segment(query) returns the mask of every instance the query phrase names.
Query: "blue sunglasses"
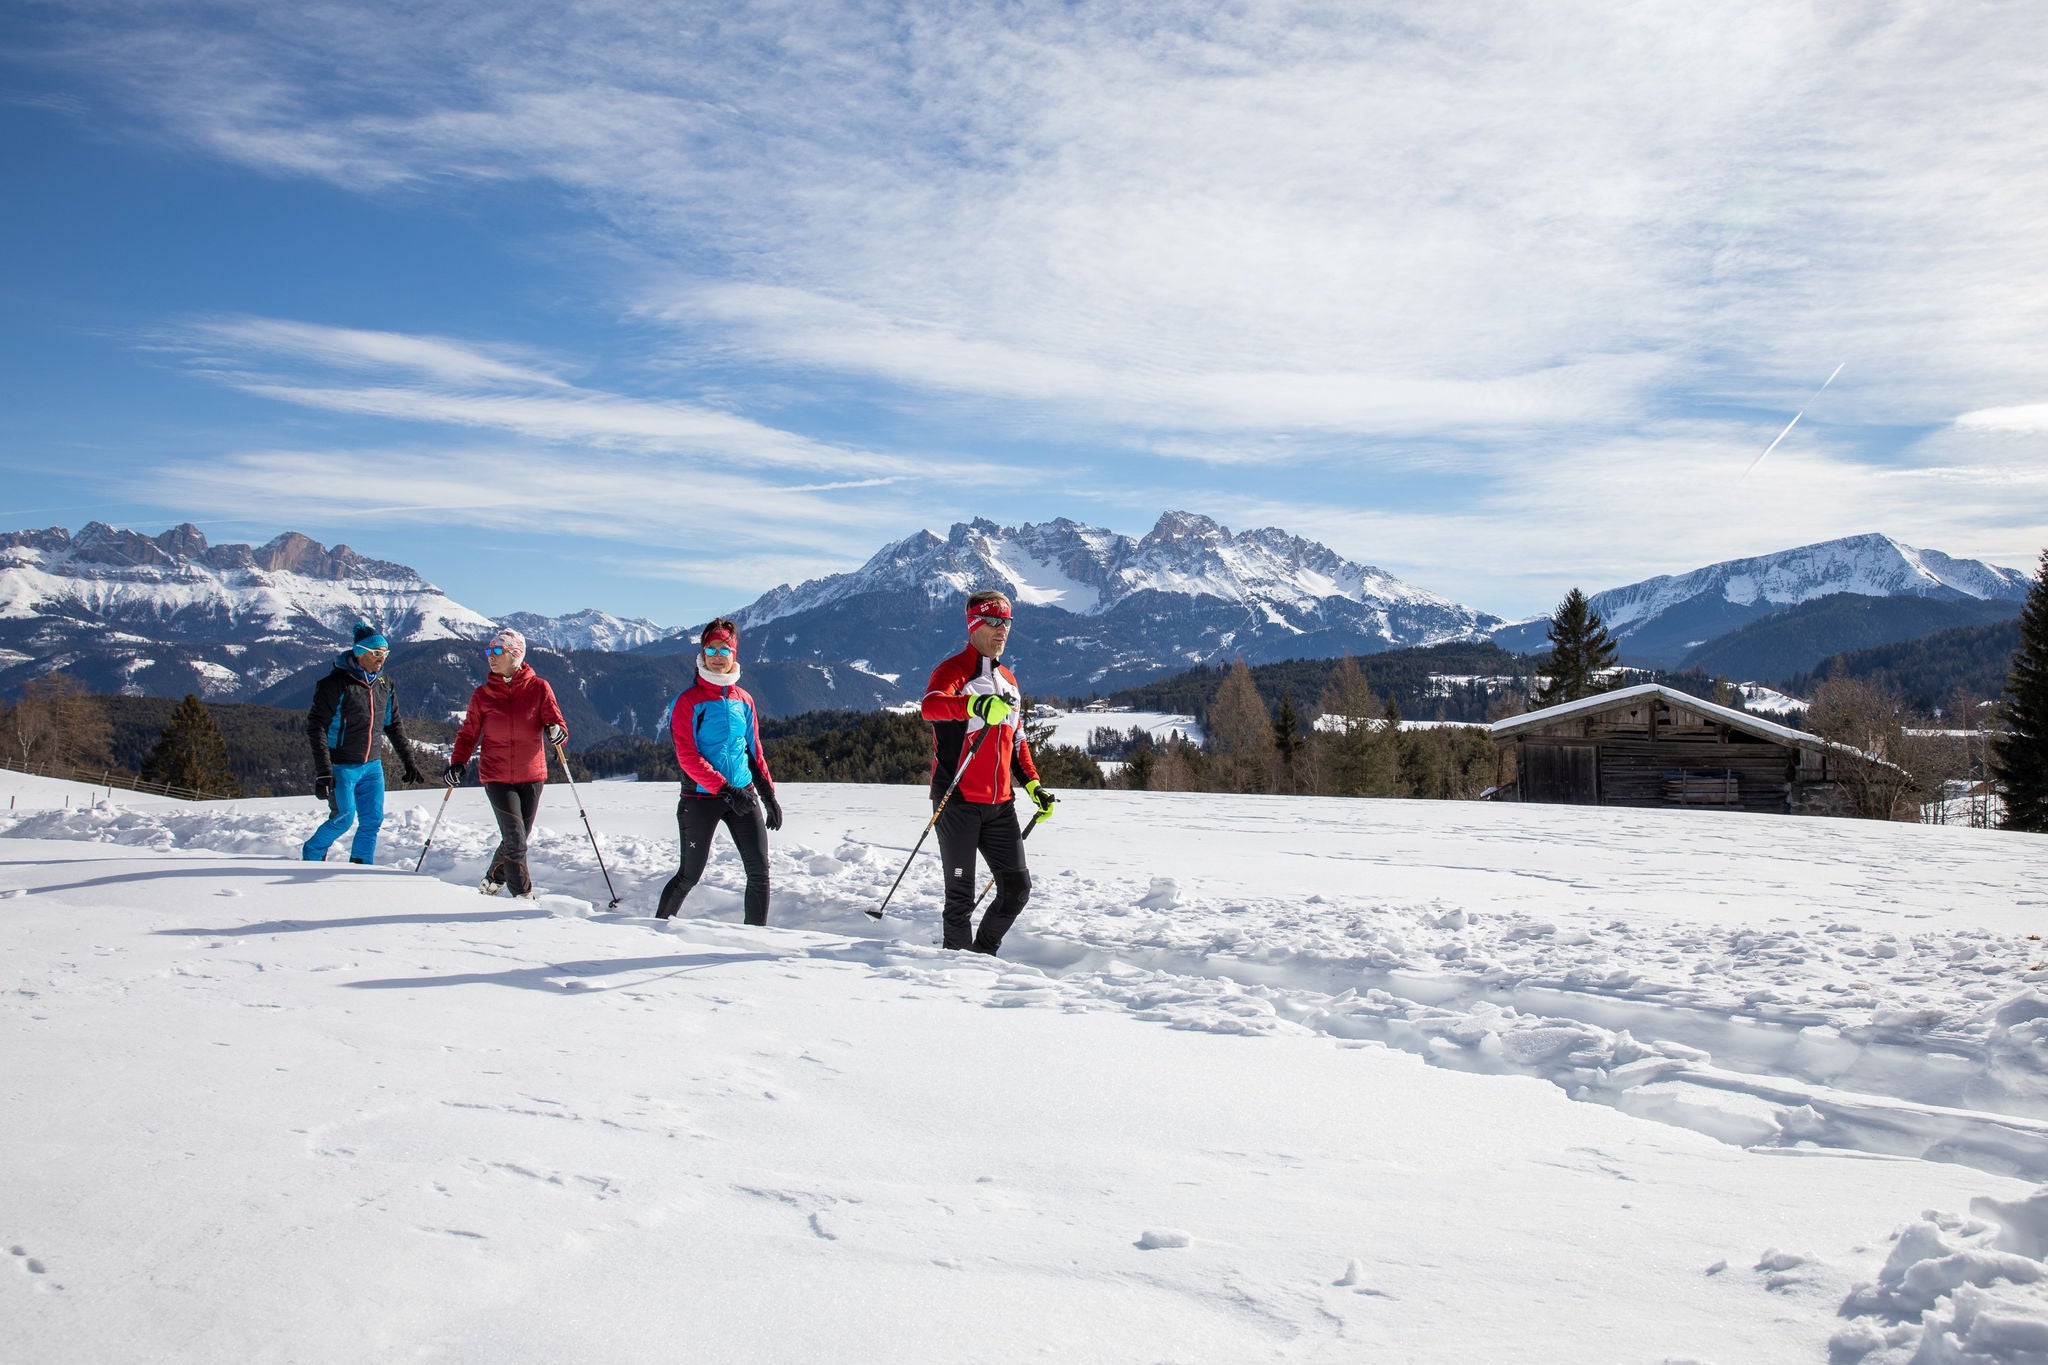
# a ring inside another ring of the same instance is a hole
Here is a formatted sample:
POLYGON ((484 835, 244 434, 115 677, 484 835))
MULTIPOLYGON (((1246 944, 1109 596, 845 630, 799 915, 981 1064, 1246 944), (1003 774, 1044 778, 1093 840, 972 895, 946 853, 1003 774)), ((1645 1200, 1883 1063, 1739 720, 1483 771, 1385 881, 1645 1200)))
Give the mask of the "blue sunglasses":
POLYGON ((733 655, 735 651, 731 646, 708 646, 704 648, 703 653, 709 656, 725 657, 733 655))

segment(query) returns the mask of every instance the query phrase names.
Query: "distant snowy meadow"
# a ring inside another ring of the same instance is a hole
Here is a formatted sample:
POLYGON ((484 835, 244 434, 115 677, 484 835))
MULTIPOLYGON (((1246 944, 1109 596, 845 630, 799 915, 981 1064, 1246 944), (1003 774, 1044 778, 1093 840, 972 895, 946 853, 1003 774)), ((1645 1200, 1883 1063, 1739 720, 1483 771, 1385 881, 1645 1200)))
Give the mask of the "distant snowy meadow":
POLYGON ((789 785, 769 929, 737 925, 741 872, 725 847, 678 921, 646 918, 676 856, 672 791, 649 783, 581 788, 623 905, 609 899, 567 789, 549 790, 534 854, 538 904, 481 899, 472 890, 495 839, 479 792, 457 792, 423 867, 410 874, 441 795, 397 793, 379 868, 293 861, 318 815, 310 799, 184 805, 0 773, 17 809, 0 817, 0 1244, 0 1358, 30 1360, 1056 1360, 2037 1361, 2048 1347, 2048 954, 2040 941, 2048 841, 1984 830, 1704 813, 1076 791, 1028 846, 1038 889, 1000 961, 938 951, 936 860, 920 856, 884 922, 868 920, 928 813, 918 788, 789 785))

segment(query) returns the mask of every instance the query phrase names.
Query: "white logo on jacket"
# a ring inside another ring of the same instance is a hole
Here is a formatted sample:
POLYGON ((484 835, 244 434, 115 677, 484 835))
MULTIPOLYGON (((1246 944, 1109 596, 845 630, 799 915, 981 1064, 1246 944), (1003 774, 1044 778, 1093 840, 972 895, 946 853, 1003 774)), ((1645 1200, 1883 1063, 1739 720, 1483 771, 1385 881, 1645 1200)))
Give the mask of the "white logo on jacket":
MULTIPOLYGON (((963 694, 969 697, 995 695, 1003 697, 1014 710, 1021 707, 1021 691, 1015 683, 997 669, 997 661, 984 657, 980 661, 977 674, 964 685, 963 694)), ((970 712, 967 729, 970 734, 985 726, 985 722, 970 712)), ((1005 725, 1014 723, 1006 720, 1005 725)))

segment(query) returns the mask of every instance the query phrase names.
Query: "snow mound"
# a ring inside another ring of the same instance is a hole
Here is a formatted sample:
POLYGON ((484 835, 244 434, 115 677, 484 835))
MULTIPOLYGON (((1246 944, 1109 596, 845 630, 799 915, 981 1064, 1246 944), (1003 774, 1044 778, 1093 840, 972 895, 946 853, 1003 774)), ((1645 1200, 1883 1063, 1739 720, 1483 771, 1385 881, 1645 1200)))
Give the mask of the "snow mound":
POLYGON ((1896 1233, 1893 1248, 1874 1282, 1858 1285, 1841 1307, 1841 1315, 1852 1320, 1830 1342, 1832 1365, 2037 1365, 2048 1358, 2048 1267, 2041 1256, 2048 1240, 2048 1185, 2021 1200, 2004 1202, 1988 1198, 1973 1200, 1970 1220, 1931 1211, 1896 1233))

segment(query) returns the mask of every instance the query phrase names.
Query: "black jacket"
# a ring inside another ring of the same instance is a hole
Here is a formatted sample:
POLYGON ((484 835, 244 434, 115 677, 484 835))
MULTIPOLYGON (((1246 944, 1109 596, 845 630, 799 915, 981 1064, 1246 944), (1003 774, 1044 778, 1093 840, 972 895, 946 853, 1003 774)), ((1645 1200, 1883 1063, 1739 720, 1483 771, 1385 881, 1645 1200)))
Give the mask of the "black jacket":
POLYGON ((306 722, 317 776, 329 775, 336 764, 360 765, 375 760, 377 731, 387 735, 405 768, 415 767, 410 746, 399 719, 394 687, 384 674, 368 675, 348 653, 339 656, 335 668, 317 684, 306 722))

